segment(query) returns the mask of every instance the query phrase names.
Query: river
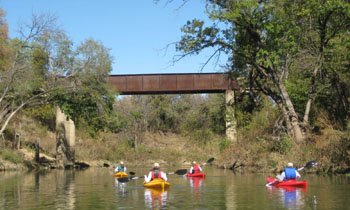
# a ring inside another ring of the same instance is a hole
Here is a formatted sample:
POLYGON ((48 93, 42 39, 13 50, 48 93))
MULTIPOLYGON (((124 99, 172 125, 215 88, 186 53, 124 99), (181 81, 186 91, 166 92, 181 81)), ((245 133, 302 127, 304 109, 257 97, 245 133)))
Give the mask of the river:
MULTIPOLYGON (((287 189, 264 186, 267 174, 235 174, 228 170, 223 170, 212 167, 206 167, 205 172, 208 176, 204 179, 192 179, 177 175, 167 175, 171 185, 165 192, 143 188, 143 179, 138 179, 123 183, 118 183, 114 177, 112 169, 104 168, 93 168, 82 171, 70 171, 56 170, 39 174, 35 173, 0 172, 0 209, 82 209, 186 209, 240 209, 244 210, 253 209, 263 210, 268 209, 303 209, 332 210, 337 209, 341 210, 350 209, 350 177, 342 176, 329 176, 307 175, 302 174, 302 178, 308 181, 308 188, 287 189)), ((136 172, 137 177, 147 173, 147 169, 138 169, 130 167, 130 171, 136 172)))

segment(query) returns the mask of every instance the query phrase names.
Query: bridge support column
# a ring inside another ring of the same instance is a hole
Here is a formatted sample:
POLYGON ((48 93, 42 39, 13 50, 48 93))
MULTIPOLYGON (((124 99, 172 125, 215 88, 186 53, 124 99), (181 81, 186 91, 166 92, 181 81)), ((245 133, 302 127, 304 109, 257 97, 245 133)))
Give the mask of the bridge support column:
POLYGON ((236 129, 237 121, 236 123, 234 104, 235 103, 234 96, 234 91, 232 90, 226 90, 225 94, 226 102, 226 136, 228 140, 232 142, 236 142, 237 140, 237 133, 236 129))
POLYGON ((56 110, 56 160, 57 164, 60 168, 64 168, 67 166, 74 166, 75 158, 75 125, 73 121, 66 115, 63 113, 59 107, 57 107, 56 110))

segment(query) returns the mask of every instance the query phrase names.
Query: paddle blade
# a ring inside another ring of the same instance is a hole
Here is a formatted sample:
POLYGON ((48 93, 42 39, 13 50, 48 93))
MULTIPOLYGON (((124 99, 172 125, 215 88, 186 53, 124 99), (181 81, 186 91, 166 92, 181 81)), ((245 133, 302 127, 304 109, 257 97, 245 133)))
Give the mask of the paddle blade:
POLYGON ((209 164, 210 164, 214 161, 214 157, 210 158, 209 161, 208 159, 206 163, 209 164))
POLYGON ((118 182, 124 183, 129 181, 131 180, 127 177, 124 177, 116 179, 118 180, 118 182))
POLYGON ((187 173, 187 169, 180 169, 174 172, 174 173, 178 175, 185 175, 187 173))
POLYGON ((134 174, 135 176, 135 172, 130 171, 129 174, 133 176, 134 174))
POLYGON ((310 160, 307 164, 306 162, 305 168, 309 168, 313 167, 317 165, 317 162, 313 160, 311 162, 310 160))

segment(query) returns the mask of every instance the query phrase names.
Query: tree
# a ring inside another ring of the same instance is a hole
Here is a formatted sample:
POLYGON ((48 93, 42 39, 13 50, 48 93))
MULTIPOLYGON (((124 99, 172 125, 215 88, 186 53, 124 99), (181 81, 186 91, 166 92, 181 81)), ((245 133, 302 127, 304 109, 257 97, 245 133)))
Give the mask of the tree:
POLYGON ((8 42, 12 52, 8 59, 9 65, 5 65, 3 71, 0 72, 1 85, 0 86, 1 95, 0 100, 0 134, 4 131, 13 116, 26 106, 35 105, 41 103, 47 93, 51 91, 51 89, 47 89, 47 85, 37 85, 44 80, 40 77, 36 77, 38 73, 32 64, 33 59, 33 55, 36 56, 32 49, 37 49, 32 43, 45 34, 55 30, 53 25, 51 25, 54 20, 53 18, 49 17, 42 19, 42 17, 34 16, 31 25, 26 28, 29 29, 27 35, 23 27, 20 32, 22 36, 21 39, 5 40, 8 42))
MULTIPOLYGON (((337 78, 340 78, 337 72, 346 66, 344 62, 346 58, 340 58, 342 64, 340 64, 338 55, 336 63, 333 58, 341 49, 340 43, 345 45, 349 42, 350 12, 350 5, 344 1, 338 0, 330 0, 323 3, 313 0, 315 1, 300 1, 296 18, 296 22, 303 31, 303 35, 300 40, 297 58, 299 60, 307 61, 304 63, 298 62, 297 65, 296 70, 304 70, 309 76, 310 81, 309 86, 307 100, 304 113, 303 121, 307 126, 309 123, 309 115, 313 101, 315 101, 316 97, 324 92, 323 90, 329 86, 331 82, 323 79, 335 74, 337 78), (328 67, 329 63, 333 65, 338 65, 338 68, 328 67), (325 85, 320 84, 321 80, 325 85), (332 68, 333 70, 328 69, 332 68)), ((341 84, 341 80, 336 82, 337 84, 341 84)), ((348 102, 343 100, 343 104, 348 102)))
POLYGON ((8 37, 8 26, 4 18, 5 14, 4 14, 3 10, 0 9, 0 71, 4 71, 7 67, 8 69, 9 61, 9 56, 7 56, 11 53, 9 48, 8 37))
MULTIPOLYGON (((213 54, 224 53, 230 55, 227 64, 227 70, 238 76, 245 77, 252 91, 257 90, 269 96, 280 109, 284 116, 284 120, 288 133, 293 136, 296 142, 301 142, 306 138, 302 128, 302 119, 297 111, 286 86, 290 73, 301 69, 297 68, 300 58, 314 57, 312 68, 307 68, 308 72, 313 71, 307 79, 311 82, 309 86, 309 91, 305 114, 308 115, 314 95, 316 77, 324 61, 323 49, 329 45, 330 41, 340 35, 348 34, 349 12, 349 2, 338 0, 329 0, 324 2, 314 1, 283 1, 273 0, 267 1, 245 0, 241 1, 231 0, 207 0, 208 15, 215 23, 211 26, 205 26, 204 22, 196 19, 188 22, 181 30, 184 34, 176 46, 177 50, 183 53, 181 57, 197 54, 203 50, 212 47, 216 49, 213 54), (315 39, 314 34, 318 34, 315 39), (316 45, 314 49, 310 49, 316 45)), ((306 116, 303 121, 308 121, 306 116)))
POLYGON ((61 107, 63 111, 77 123, 83 121, 96 131, 109 127, 106 121, 111 122, 114 115, 113 110, 113 106, 115 94, 108 85, 106 79, 108 77, 111 70, 111 61, 112 59, 109 54, 109 49, 105 48, 101 43, 91 39, 84 42, 80 45, 71 53, 74 55, 71 59, 71 64, 65 72, 65 78, 73 84, 74 88, 68 91, 64 88, 56 93, 51 101, 61 107))
POLYGON ((104 123, 100 123, 98 119, 105 119, 103 113, 107 110, 112 110, 113 106, 114 96, 107 86, 106 78, 111 69, 111 57, 108 49, 98 42, 93 40, 88 40, 81 44, 77 49, 73 49, 73 44, 64 32, 55 25, 56 18, 49 15, 33 15, 31 23, 21 27, 20 32, 20 37, 12 40, 7 39, 11 52, 8 59, 9 65, 4 65, 5 68, 0 72, 0 133, 3 132, 14 115, 24 108, 29 108, 39 106, 50 103, 60 106, 64 112, 74 119, 78 120, 82 118, 90 122, 94 121, 93 126, 101 128, 104 123))

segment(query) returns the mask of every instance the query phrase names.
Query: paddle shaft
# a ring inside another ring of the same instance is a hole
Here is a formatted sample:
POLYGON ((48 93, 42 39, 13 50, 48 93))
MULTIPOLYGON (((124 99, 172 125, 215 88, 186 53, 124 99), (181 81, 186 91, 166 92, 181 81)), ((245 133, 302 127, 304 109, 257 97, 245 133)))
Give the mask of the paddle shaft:
MULTIPOLYGON (((130 177, 126 177, 118 178, 117 180, 121 182, 127 182, 131 180, 134 180, 142 178, 146 176, 145 174, 144 176, 132 177, 128 178, 130 177)), ((170 175, 172 174, 183 175, 187 173, 187 169, 179 169, 174 172, 165 173, 168 175, 168 174, 170 175)))

